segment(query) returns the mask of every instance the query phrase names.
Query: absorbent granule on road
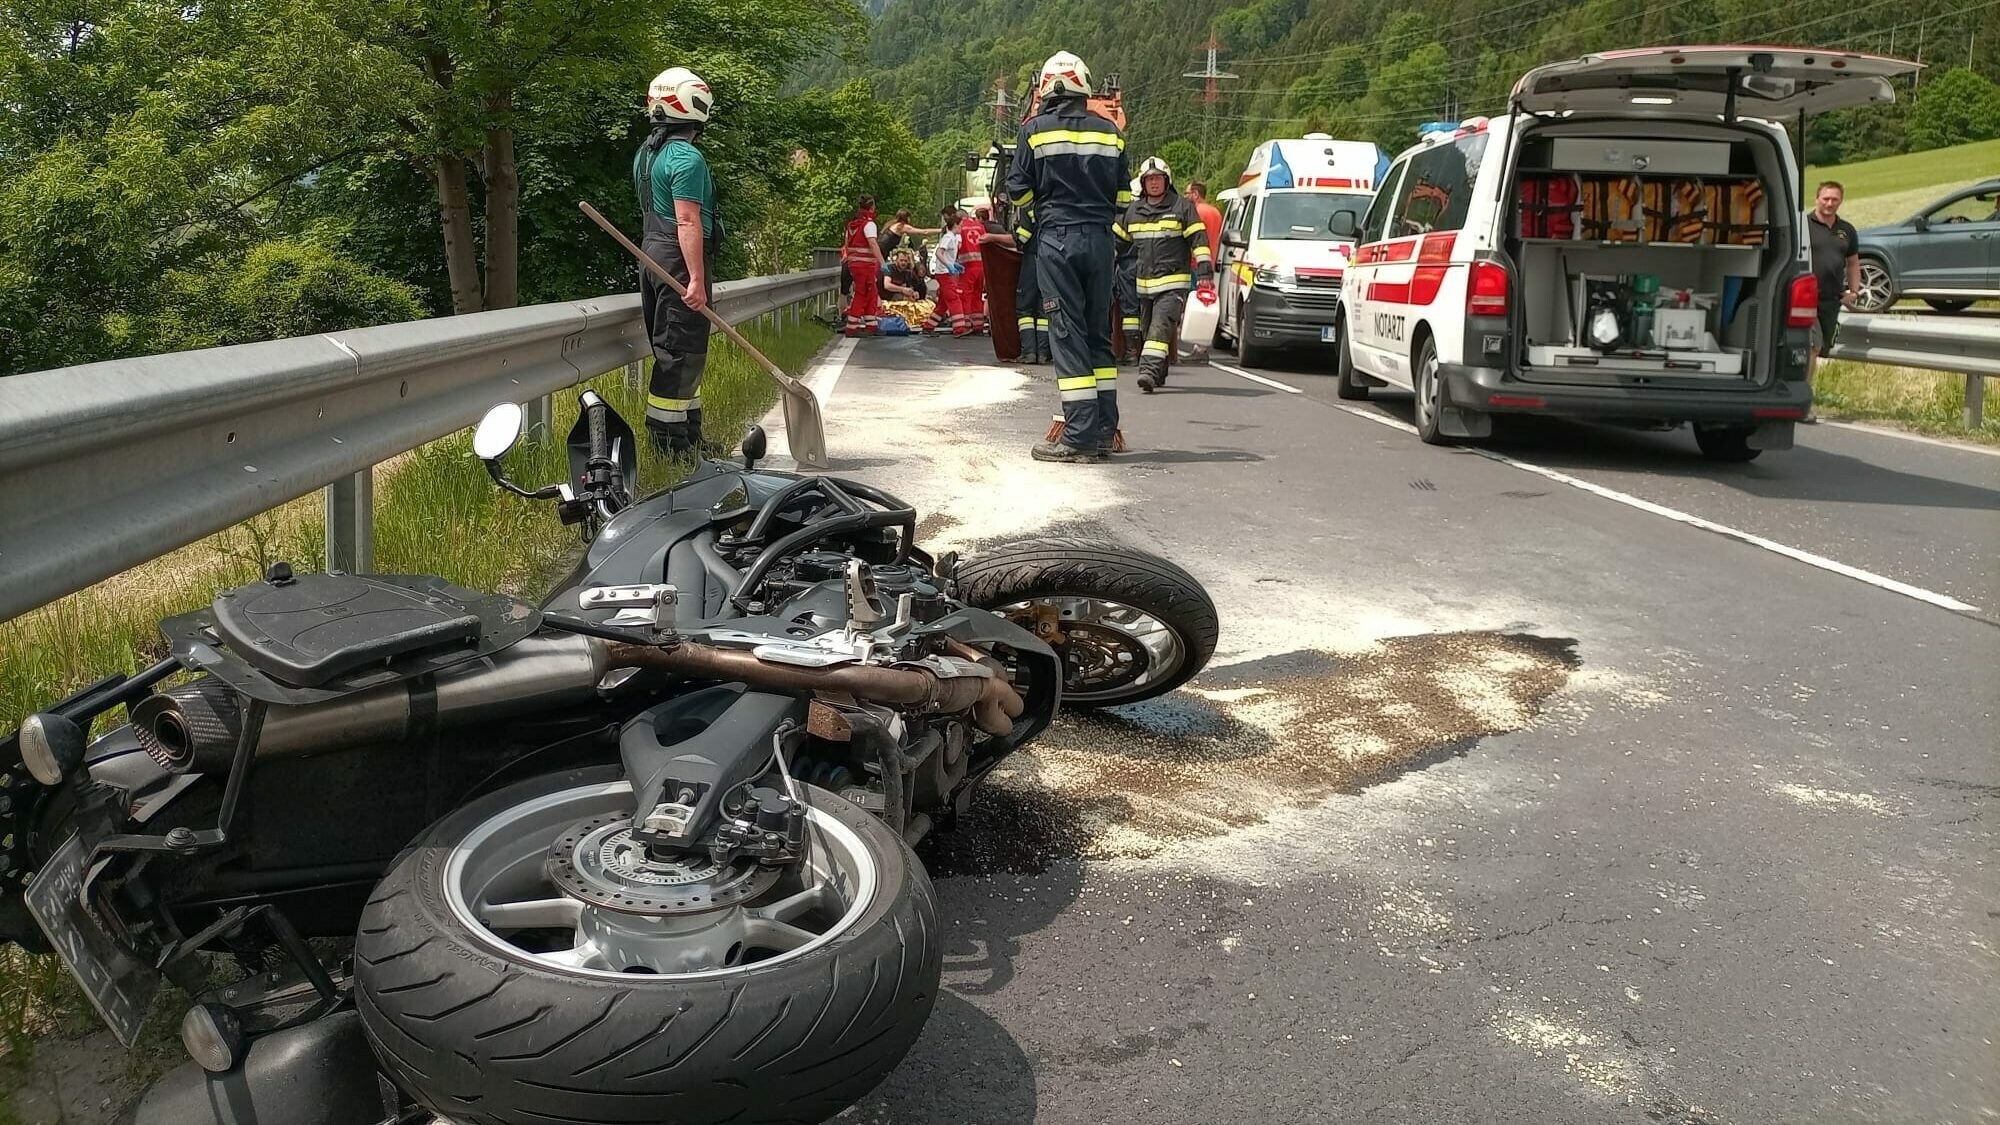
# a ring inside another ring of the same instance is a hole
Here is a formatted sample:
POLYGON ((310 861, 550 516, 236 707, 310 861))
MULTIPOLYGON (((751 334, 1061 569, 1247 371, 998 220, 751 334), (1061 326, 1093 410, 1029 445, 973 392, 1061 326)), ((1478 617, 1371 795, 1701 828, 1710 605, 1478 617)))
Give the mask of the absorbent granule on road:
POLYGON ((1014 830, 1042 835, 1041 853, 1099 858, 1146 858, 1180 841, 1224 834, 1336 792, 1351 791, 1469 751, 1479 739, 1519 729, 1531 721, 1577 665, 1568 643, 1528 635, 1474 632, 1391 638, 1360 654, 1298 653, 1211 670, 1186 689, 1152 701, 1095 713, 1071 712, 993 777, 1015 819, 1014 830))
POLYGON ((1770 786, 1773 792, 1804 806, 1830 810, 1858 811, 1881 817, 1899 815, 1888 803, 1873 795, 1813 787, 1794 783, 1782 783, 1770 786))

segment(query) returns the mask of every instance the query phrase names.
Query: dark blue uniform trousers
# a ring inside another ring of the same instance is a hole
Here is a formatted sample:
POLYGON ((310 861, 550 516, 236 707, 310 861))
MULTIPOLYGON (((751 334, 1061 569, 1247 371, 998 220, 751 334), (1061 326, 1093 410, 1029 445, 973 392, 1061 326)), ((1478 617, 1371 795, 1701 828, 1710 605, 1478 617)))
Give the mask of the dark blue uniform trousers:
POLYGON ((1062 444, 1080 450, 1109 450, 1119 421, 1116 394, 1117 368, 1111 340, 1110 315, 1116 269, 1113 236, 1108 226, 1073 225, 1045 226, 1035 236, 1037 278, 1048 323, 1048 340, 1064 415, 1062 444))

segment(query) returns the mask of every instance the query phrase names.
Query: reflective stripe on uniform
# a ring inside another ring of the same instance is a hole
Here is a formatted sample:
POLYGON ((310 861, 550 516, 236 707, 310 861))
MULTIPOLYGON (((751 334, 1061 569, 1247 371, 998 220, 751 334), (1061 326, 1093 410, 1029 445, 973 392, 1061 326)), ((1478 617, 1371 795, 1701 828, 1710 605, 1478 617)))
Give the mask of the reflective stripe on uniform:
POLYGON ((1205 241, 1196 245, 1193 251, 1193 256, 1196 261, 1212 261, 1211 252, 1205 241))
POLYGON ((1093 400, 1096 396, 1098 378, 1094 375, 1058 378, 1058 386, 1061 401, 1066 402, 1093 400))
POLYGON ((1136 331, 1140 326, 1140 320, 1137 316, 1123 318, 1121 326, 1127 330, 1136 331))
POLYGON ((1138 292, 1142 295, 1149 295, 1187 288, 1193 280, 1190 273, 1176 273, 1152 278, 1139 278, 1137 284, 1138 292))
POLYGON ((1050 321, 1045 318, 1035 318, 1034 323, 1038 330, 1046 331, 1049 327, 1050 321))
POLYGON ((1098 368, 1094 370, 1094 377, 1096 381, 1098 390, 1114 390, 1118 372, 1115 367, 1098 368))
POLYGON ((1034 198, 1034 193, 1032 189, 1026 189, 1016 196, 1012 197, 1011 201, 1015 206, 1024 207, 1030 204, 1034 198))
POLYGON ((657 421, 678 423, 688 421, 688 412, 702 408, 699 396, 688 398, 670 398, 648 394, 647 399, 646 417, 657 421))
POLYGON ((1131 237, 1126 228, 1120 223, 1114 221, 1112 228, 1113 234, 1118 237, 1129 241, 1131 237))
POLYGON ((1116 157, 1125 149, 1125 138, 1116 132, 1059 129, 1030 134, 1028 144, 1036 157, 1063 155, 1097 156, 1116 157))
POLYGON ((1134 198, 1133 194, 1129 188, 1120 188, 1117 192, 1115 200, 1116 205, 1122 207, 1130 205, 1134 198))
POLYGON ((1022 316, 1017 318, 1017 326, 1022 329, 1032 329, 1037 321, 1031 316, 1022 316))
POLYGON ((1155 221, 1138 222, 1129 224, 1127 229, 1131 232, 1134 237, 1139 237, 1142 232, 1158 232, 1154 237, 1179 233, 1179 223, 1169 218, 1155 221))
POLYGON ((1168 354, 1168 344, 1164 341, 1154 341, 1150 340, 1143 343, 1142 354, 1148 356, 1164 356, 1168 354))

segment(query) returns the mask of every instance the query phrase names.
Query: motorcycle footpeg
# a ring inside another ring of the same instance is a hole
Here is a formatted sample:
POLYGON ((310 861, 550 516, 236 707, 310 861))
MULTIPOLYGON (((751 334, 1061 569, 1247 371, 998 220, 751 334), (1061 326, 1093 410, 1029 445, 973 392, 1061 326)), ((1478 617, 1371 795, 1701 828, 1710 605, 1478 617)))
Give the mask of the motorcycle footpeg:
POLYGON ((679 598, 677 588, 670 584, 649 584, 626 585, 594 587, 581 591, 578 597, 579 608, 585 610, 618 608, 618 612, 604 623, 616 626, 648 625, 656 634, 671 634, 675 631, 679 598))

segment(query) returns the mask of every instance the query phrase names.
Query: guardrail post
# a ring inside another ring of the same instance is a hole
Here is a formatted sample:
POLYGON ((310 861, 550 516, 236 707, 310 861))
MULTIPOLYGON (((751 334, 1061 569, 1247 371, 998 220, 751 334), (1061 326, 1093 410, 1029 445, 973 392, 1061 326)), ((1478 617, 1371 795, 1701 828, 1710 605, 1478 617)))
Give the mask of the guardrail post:
POLYGON ((326 569, 358 573, 370 572, 374 567, 373 504, 373 467, 331 483, 325 488, 326 551, 326 569))
POLYGON ((1985 376, 1977 373, 1966 373, 1965 378, 1964 411, 1963 422, 1968 430, 1979 430, 1983 424, 1983 405, 1985 376))
POLYGON ((635 390, 641 389, 644 379, 644 360, 635 360, 624 366, 625 379, 628 389, 635 390))
POLYGON ((551 435, 553 418, 552 395, 543 395, 526 403, 524 414, 524 432, 531 440, 545 440, 551 435))

